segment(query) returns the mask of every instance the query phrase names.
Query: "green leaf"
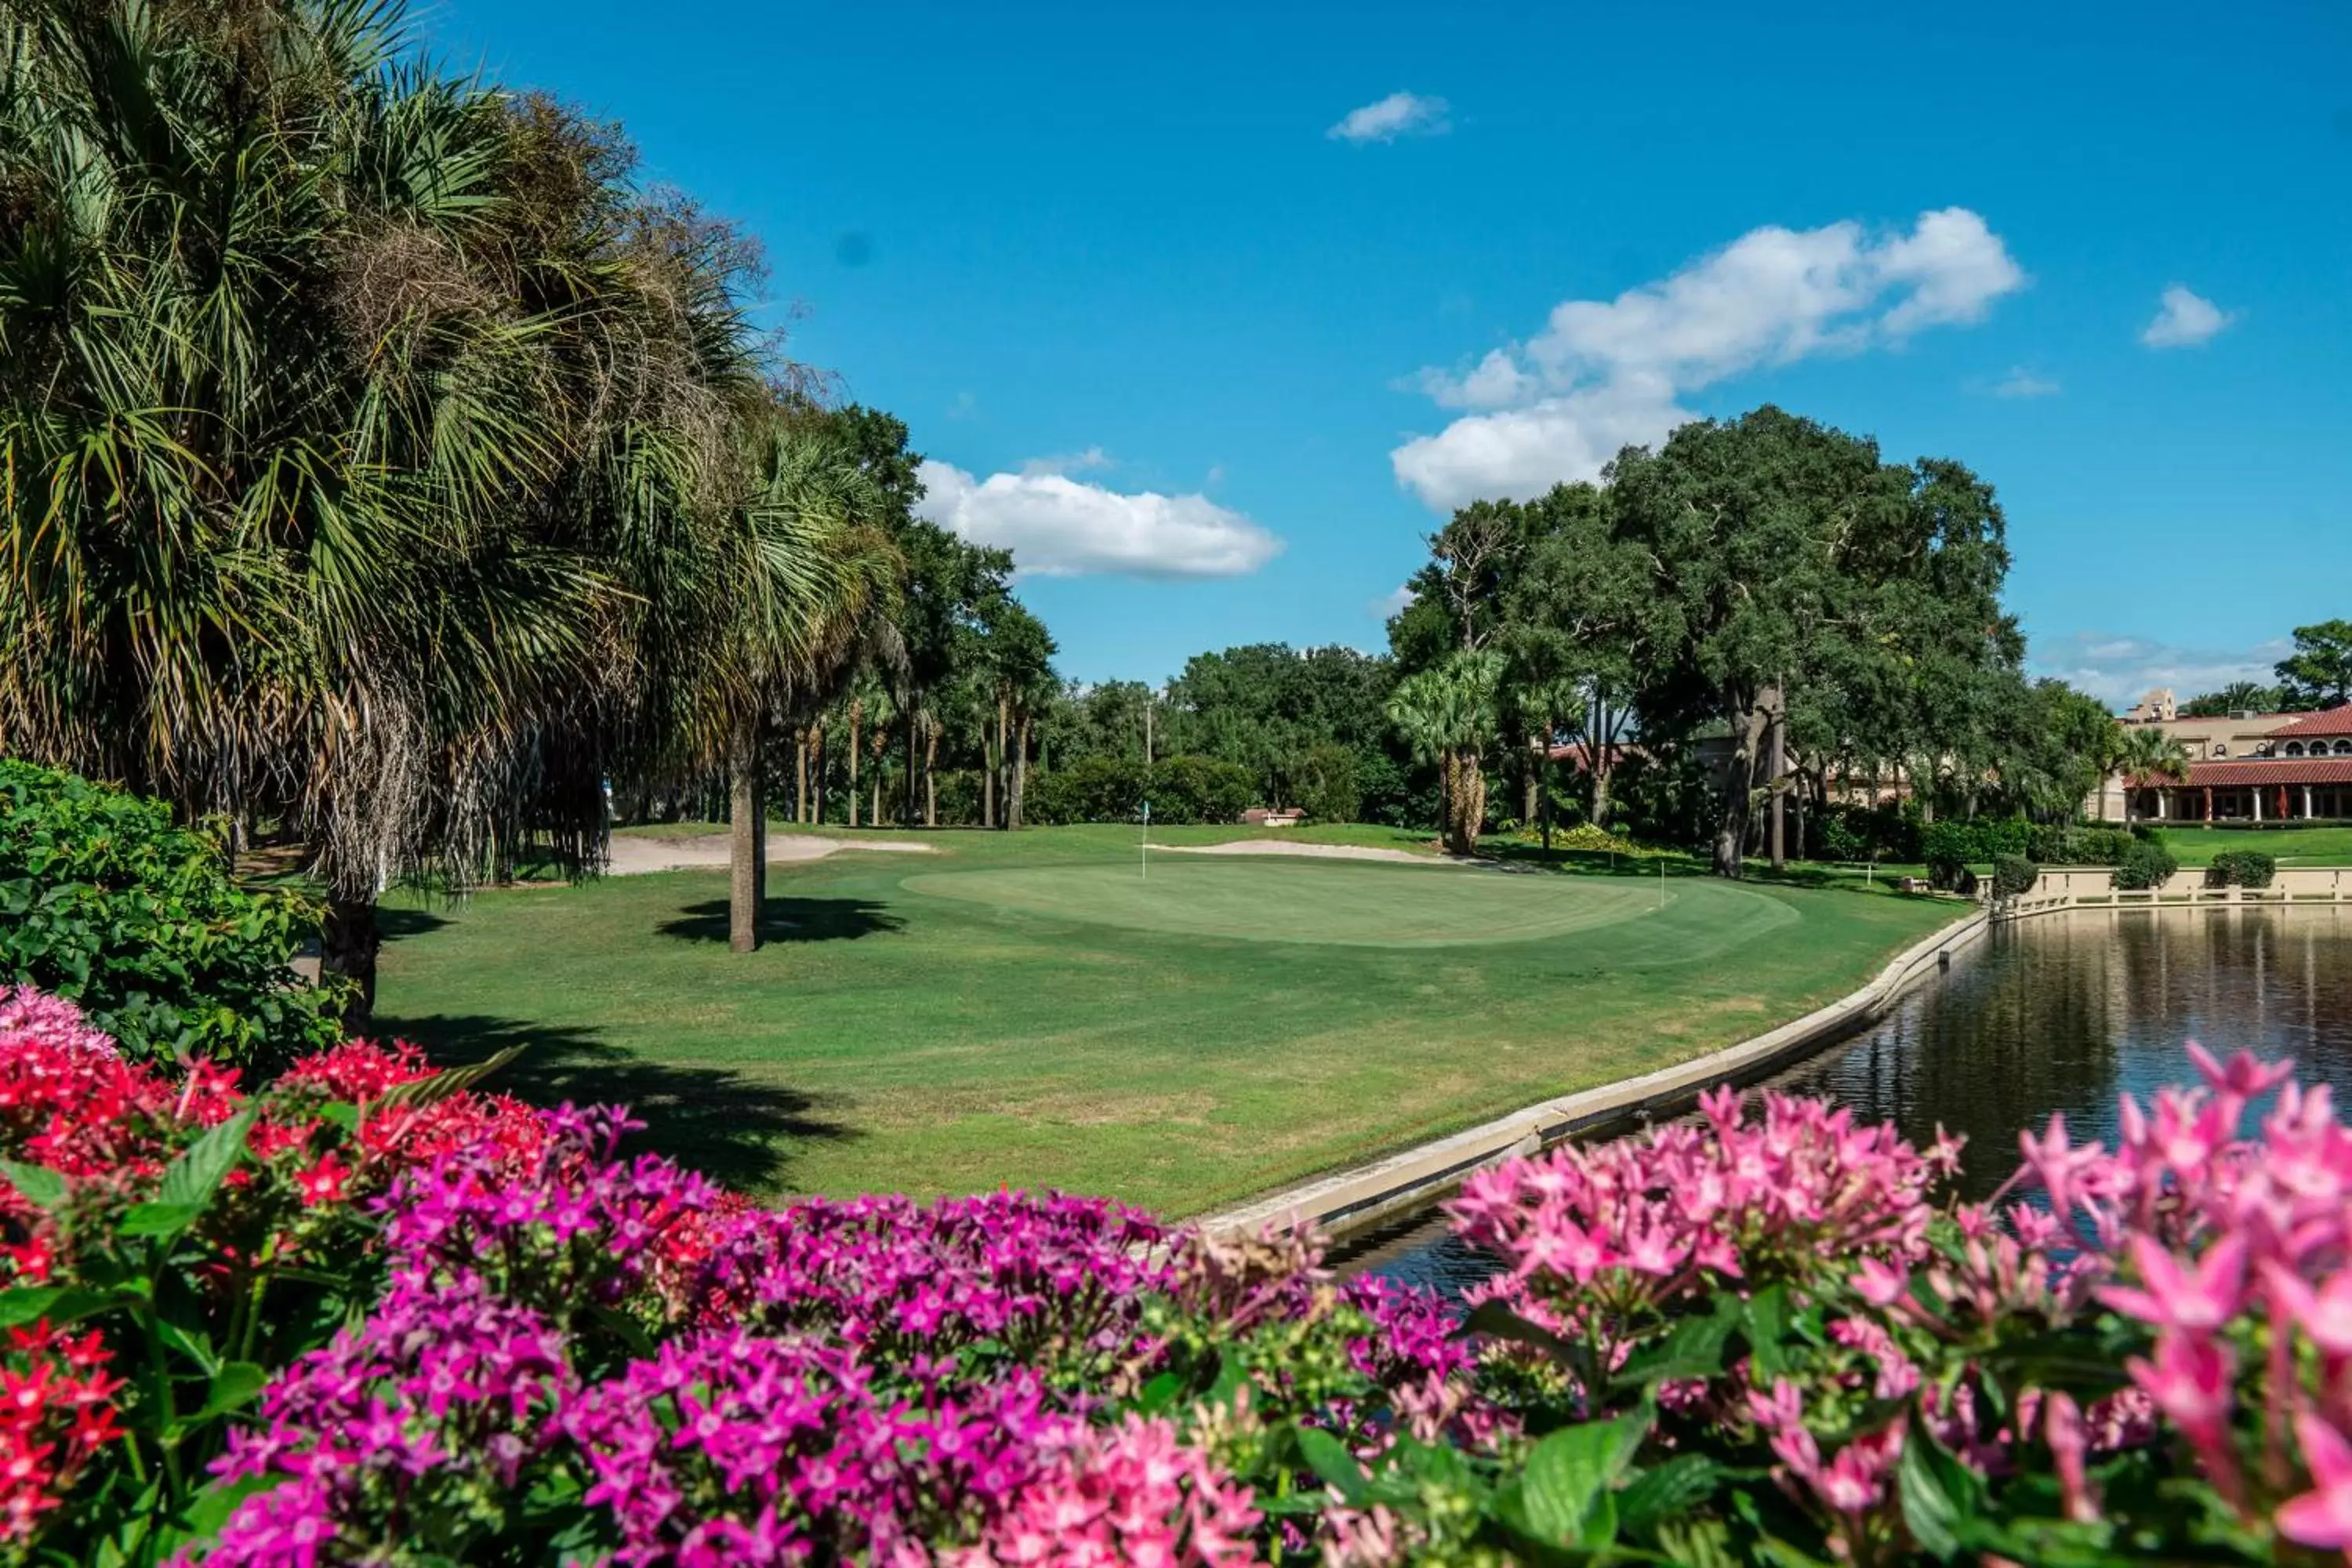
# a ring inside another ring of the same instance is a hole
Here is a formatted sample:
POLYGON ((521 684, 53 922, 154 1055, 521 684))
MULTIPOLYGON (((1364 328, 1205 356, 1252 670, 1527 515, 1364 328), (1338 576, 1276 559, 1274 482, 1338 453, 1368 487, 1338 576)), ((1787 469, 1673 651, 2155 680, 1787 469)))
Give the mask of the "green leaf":
POLYGON ((1339 1493, 1351 1506, 1360 1506, 1365 1498, 1365 1475, 1360 1466, 1338 1439, 1321 1428, 1300 1426, 1295 1429, 1301 1455, 1318 1478, 1339 1493))
POLYGON ((1776 1284, 1747 1300, 1744 1314, 1746 1331, 1757 1373, 1763 1378, 1777 1377, 1788 1363, 1781 1348, 1790 1322, 1786 1287, 1776 1284))
POLYGON ((132 1205, 117 1225, 115 1235, 131 1238, 174 1236, 184 1230, 202 1215, 203 1209, 196 1205, 149 1202, 132 1205))
POLYGON ((1626 1531, 1641 1533, 1693 1507, 1711 1495, 1727 1473, 1718 1462, 1702 1454, 1683 1454, 1635 1475, 1619 1496, 1619 1517, 1626 1531))
POLYGON ((1727 1293, 1718 1298, 1712 1314, 1681 1320, 1664 1340, 1647 1346, 1628 1360, 1612 1381, 1618 1386, 1635 1386, 1660 1381, 1713 1377, 1722 1373, 1725 1349, 1743 1318, 1743 1305, 1738 1298, 1727 1293))
POLYGON ((120 1305, 132 1299, 128 1292, 77 1287, 26 1287, 0 1292, 0 1328, 20 1326, 37 1320, 47 1320, 54 1329, 62 1327, 120 1305))
POLYGON ((1914 1412, 1896 1471, 1897 1493, 1907 1529, 1922 1549, 1947 1563, 1962 1550, 1982 1488, 1979 1479, 1937 1441, 1914 1412))
POLYGON ((1499 1302, 1489 1300, 1475 1306, 1456 1331, 1457 1335, 1483 1334, 1538 1348, 1562 1361, 1575 1360, 1579 1349, 1549 1330, 1522 1318, 1499 1302))
POLYGON ((355 1132, 361 1118, 360 1107, 347 1101, 333 1101, 320 1108, 319 1113, 322 1119, 341 1128, 347 1132, 355 1132))
POLYGON ((1649 1424, 1644 1416, 1629 1415, 1610 1421, 1587 1423, 1557 1430, 1538 1443, 1529 1456, 1521 1480, 1521 1502, 1528 1527, 1538 1539, 1559 1545, 1580 1542, 1603 1493, 1624 1475, 1649 1424))
POLYGON ((44 1317, 56 1300, 66 1294, 65 1287, 19 1287, 0 1293, 0 1327, 17 1327, 44 1317))
POLYGON ((223 1365, 213 1374, 205 1402, 190 1420, 199 1421, 220 1415, 241 1407, 257 1397, 268 1380, 268 1373, 262 1367, 253 1363, 233 1362, 223 1365))
POLYGON ((519 1058, 526 1047, 517 1044, 506 1047, 481 1061, 442 1070, 426 1078, 394 1086, 369 1104, 370 1109, 383 1107, 412 1107, 434 1103, 471 1088, 519 1058))
POLYGON ((173 1321, 167 1317, 158 1317, 155 1325, 158 1334, 166 1343, 195 1363, 208 1377, 214 1375, 221 1365, 220 1358, 201 1329, 191 1330, 173 1321))
POLYGON ((216 1481, 198 1491, 189 1501, 179 1521, 183 1533, 164 1543, 174 1546, 184 1541, 207 1539, 219 1533, 245 1499, 280 1483, 286 1478, 275 1473, 237 1477, 233 1480, 216 1481))
POLYGON ((258 1111, 252 1106, 206 1131, 178 1156, 165 1171, 157 1196, 162 1205, 191 1207, 199 1215, 209 1204, 220 1184, 245 1152, 247 1135, 258 1111))
POLYGON ((68 1192, 68 1181, 62 1173, 40 1165, 0 1159, 0 1171, 26 1200, 45 1210, 54 1210, 65 1201, 68 1192))
POLYGON ((1221 1356, 1218 1374, 1203 1399, 1206 1404, 1214 1407, 1230 1407, 1234 1404, 1242 1388, 1248 1384, 1249 1379, 1238 1355, 1229 1349, 1221 1356))
POLYGON ((1148 1415, 1162 1413, 1171 1405, 1182 1391, 1184 1380, 1175 1372, 1163 1372, 1149 1381, 1139 1393, 1134 1406, 1139 1413, 1148 1415))

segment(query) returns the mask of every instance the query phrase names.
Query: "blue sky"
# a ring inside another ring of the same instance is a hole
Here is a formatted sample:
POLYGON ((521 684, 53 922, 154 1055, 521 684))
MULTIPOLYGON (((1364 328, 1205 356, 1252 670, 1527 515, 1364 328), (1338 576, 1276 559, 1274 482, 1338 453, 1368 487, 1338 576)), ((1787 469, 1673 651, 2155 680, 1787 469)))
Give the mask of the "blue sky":
POLYGON ((437 0, 425 31, 442 58, 624 120, 654 177, 684 186, 765 240, 795 354, 910 424, 943 521, 1013 547, 1071 676, 1160 678, 1198 649, 1261 639, 1381 647, 1384 606, 1452 500, 1580 477, 1620 441, 1769 401, 1880 439, 1889 457, 1955 456, 1999 487, 2017 557, 2011 586, 2038 666, 2120 700, 2160 680, 2190 690, 2265 668, 2288 626, 2352 609, 2352 10, 2336 4, 1895 6, 864 5, 437 0))

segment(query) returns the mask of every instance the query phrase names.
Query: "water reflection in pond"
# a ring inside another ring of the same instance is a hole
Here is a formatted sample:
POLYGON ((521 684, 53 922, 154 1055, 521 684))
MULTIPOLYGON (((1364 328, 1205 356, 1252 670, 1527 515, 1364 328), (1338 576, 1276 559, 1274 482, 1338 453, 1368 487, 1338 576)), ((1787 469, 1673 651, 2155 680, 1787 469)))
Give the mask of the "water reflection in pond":
MULTIPOLYGON (((2018 1131, 2042 1128, 2052 1111, 2063 1111, 2075 1135, 2112 1140, 2119 1092, 2147 1100, 2158 1086, 2191 1078, 2184 1042, 2296 1058, 2302 1078, 2335 1085, 2339 1108, 2352 1107, 2352 910, 2328 910, 2156 915, 2085 912, 2031 921, 1993 931, 1942 980, 1916 989, 1879 1025, 1770 1080, 1775 1088, 1828 1097, 1873 1120, 1894 1120, 1915 1142, 1932 1137, 1937 1123, 1969 1137, 1968 1191, 1982 1196, 2015 1168, 2018 1131)), ((1438 1218, 1404 1221, 1350 1247, 1336 1264, 1455 1291, 1491 1270, 1487 1260, 1454 1242, 1438 1218)))

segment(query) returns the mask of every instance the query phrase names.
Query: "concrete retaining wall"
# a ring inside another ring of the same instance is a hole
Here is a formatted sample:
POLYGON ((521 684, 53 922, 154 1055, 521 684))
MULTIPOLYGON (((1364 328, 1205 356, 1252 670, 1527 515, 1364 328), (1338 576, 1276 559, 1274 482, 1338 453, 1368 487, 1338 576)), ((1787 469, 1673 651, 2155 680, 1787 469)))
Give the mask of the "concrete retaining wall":
POLYGON ((1903 952, 1867 985, 1791 1023, 1735 1046, 1652 1073, 1547 1100, 1486 1123, 1372 1163, 1309 1181, 1200 1220, 1202 1228, 1220 1235, 1311 1224, 1337 1238, 1353 1234, 1443 1196, 1477 1169, 1542 1149, 1599 1125, 1679 1108, 1718 1083, 1752 1081, 1821 1046, 1878 1019, 1910 984, 1947 969, 1954 955, 1980 939, 1990 921, 1978 911, 1903 952))
POLYGON ((2044 870, 2032 890, 1994 906, 1993 919, 2003 921, 2080 909, 2132 910, 2274 908, 2352 904, 2352 868, 2282 867, 2267 889, 2207 888, 2202 868, 2189 868, 2178 872, 2163 889, 2123 891, 2115 888, 2111 868, 2055 868, 2044 870))

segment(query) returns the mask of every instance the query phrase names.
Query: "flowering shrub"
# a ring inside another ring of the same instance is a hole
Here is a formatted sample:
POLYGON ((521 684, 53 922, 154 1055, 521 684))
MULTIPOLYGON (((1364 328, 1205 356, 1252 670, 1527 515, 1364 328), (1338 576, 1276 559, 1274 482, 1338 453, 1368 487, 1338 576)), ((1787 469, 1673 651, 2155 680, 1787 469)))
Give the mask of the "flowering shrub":
POLYGON ((340 985, 298 983, 290 963, 305 941, 317 935, 322 912, 313 901, 289 890, 258 890, 239 885, 212 826, 177 825, 163 803, 13 758, 0 757, 0 985, 35 985, 76 1002, 126 1054, 273 1064, 333 1042, 344 998, 340 985))
POLYGON ((353 1043, 311 1056, 253 1096, 227 1072, 127 1062, 67 1004, 0 994, 0 1560, 205 1564, 879 1562, 961 1564, 1652 1561, 1727 1563, 2270 1562, 2352 1543, 2352 1134, 2282 1067, 2195 1054, 2203 1083, 2124 1106, 2117 1148, 2076 1143, 2055 1118, 1993 1205, 1954 1202, 1957 1140, 1922 1149, 1816 1100, 1707 1095, 1697 1118, 1612 1144, 1558 1150, 1473 1176, 1452 1208, 1458 1229, 1504 1265, 1460 1310, 1379 1280, 1333 1280, 1304 1237, 1212 1240, 1105 1201, 1003 1193, 923 1205, 891 1196, 760 1207, 657 1157, 627 1154, 621 1111, 529 1109, 431 1069, 412 1049, 353 1043))

